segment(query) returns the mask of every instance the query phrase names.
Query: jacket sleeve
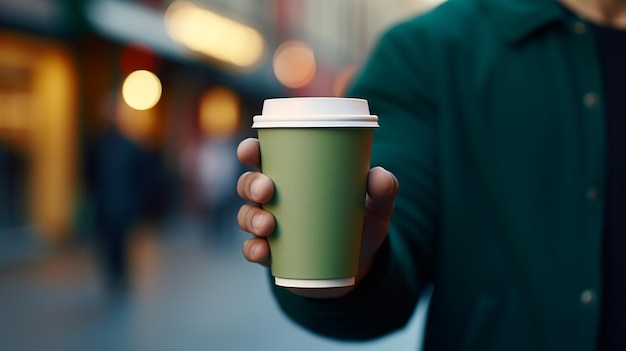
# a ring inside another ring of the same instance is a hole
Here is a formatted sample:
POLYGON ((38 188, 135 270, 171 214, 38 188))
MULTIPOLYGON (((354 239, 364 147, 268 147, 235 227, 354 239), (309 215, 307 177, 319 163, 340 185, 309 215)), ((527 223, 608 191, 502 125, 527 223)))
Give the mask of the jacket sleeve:
POLYGON ((429 39, 426 35, 419 36, 426 31, 416 30, 414 21, 398 25, 387 32, 381 39, 347 95, 368 99, 372 113, 378 115, 380 127, 375 133, 372 166, 381 165, 395 174, 399 181, 400 188, 389 234, 377 256, 373 269, 348 296, 337 299, 309 299, 296 296, 281 288, 273 286, 273 291, 280 307, 291 319, 315 333, 339 339, 360 340, 376 338, 403 327, 410 319, 424 287, 432 281, 434 273, 434 248, 439 192, 437 162, 437 154, 435 89, 429 73, 427 50, 429 39))

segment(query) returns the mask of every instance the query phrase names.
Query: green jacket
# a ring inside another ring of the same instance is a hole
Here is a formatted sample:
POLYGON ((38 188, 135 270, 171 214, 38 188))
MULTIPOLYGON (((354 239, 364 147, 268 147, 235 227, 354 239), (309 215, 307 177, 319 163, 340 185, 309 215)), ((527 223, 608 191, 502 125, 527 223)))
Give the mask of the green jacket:
POLYGON ((383 165, 399 178, 400 188, 390 232, 372 273, 347 297, 334 300, 307 300, 273 288, 280 306, 295 321, 317 333, 343 339, 371 339, 403 327, 410 318, 422 291, 429 283, 434 286, 425 333, 424 350, 595 350, 597 342, 601 289, 605 147, 605 121, 600 70, 591 30, 582 21, 551 0, 451 0, 429 13, 393 27, 381 39, 348 95, 368 98, 372 112, 379 115, 381 128, 376 132, 372 165, 383 165))

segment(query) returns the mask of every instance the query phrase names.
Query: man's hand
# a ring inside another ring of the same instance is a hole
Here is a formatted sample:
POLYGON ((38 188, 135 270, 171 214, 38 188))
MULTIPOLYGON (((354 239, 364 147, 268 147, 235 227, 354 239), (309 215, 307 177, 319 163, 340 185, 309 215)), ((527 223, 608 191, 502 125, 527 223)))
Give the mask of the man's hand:
MULTIPOLYGON (((252 238, 245 241, 243 245, 243 255, 248 261, 258 263, 268 267, 270 262, 270 250, 267 238, 275 229, 275 220, 272 214, 262 209, 262 205, 272 199, 274 192, 274 186, 270 178, 258 171, 250 171, 242 174, 237 182, 237 192, 241 198, 250 202, 240 208, 237 219, 239 226, 244 230, 252 234, 252 238)), ((381 167, 375 167, 370 170, 368 178, 363 231, 359 270, 357 282, 367 274, 373 262, 376 253, 386 237, 394 205, 394 200, 399 188, 398 182, 394 175, 381 167)), ((238 159, 244 164, 257 168, 261 168, 259 144, 257 139, 250 138, 242 141, 237 150, 238 159)), ((289 290, 297 294, 308 297, 326 298, 343 296, 351 291, 354 287, 321 289, 301 289, 293 288, 289 290)))

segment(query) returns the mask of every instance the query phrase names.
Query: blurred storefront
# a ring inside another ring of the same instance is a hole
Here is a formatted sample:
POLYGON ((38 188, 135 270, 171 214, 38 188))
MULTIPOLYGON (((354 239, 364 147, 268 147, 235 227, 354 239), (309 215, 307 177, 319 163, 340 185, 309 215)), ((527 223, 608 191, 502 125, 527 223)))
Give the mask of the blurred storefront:
POLYGON ((181 155, 192 153, 216 127, 234 138, 240 137, 244 123, 239 120, 244 114, 252 116, 264 97, 284 94, 283 90, 270 73, 259 68, 253 72, 241 72, 211 58, 189 53, 184 47, 179 47, 165 31, 164 16, 168 4, 161 1, 20 1, 0 0, 0 241, 20 235, 32 235, 51 244, 68 242, 88 222, 93 210, 89 192, 86 166, 89 162, 91 144, 108 128, 114 115, 123 134, 142 146, 163 154, 174 178, 181 172, 181 155), (236 95, 237 113, 226 126, 215 127, 209 132, 200 128, 210 116, 201 121, 202 110, 211 109, 205 96, 217 86, 236 95), (124 85, 131 84, 129 77, 137 71, 148 72, 154 77, 158 90, 151 105, 141 106, 133 105, 132 99, 145 99, 152 86, 135 76, 136 87, 123 92, 124 85))
POLYGON ((37 4, 32 1, 1 1, 0 21, 7 24, 0 31, 0 233, 5 236, 12 236, 27 230, 42 233, 50 241, 59 241, 70 229, 76 191, 76 152, 79 99, 77 81, 77 63, 70 47, 58 37, 72 31, 74 26, 78 26, 69 7, 61 1, 37 4))

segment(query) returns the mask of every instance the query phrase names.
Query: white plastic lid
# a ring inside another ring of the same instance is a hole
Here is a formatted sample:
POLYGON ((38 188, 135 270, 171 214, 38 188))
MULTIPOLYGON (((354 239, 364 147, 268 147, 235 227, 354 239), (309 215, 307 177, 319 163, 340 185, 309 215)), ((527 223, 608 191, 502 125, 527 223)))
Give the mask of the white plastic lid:
POLYGON ((378 128, 378 117, 370 114, 368 103, 365 99, 349 98, 317 97, 300 97, 296 98, 286 98, 268 99, 264 101, 262 115, 253 116, 253 128, 291 128, 334 127, 378 128))

